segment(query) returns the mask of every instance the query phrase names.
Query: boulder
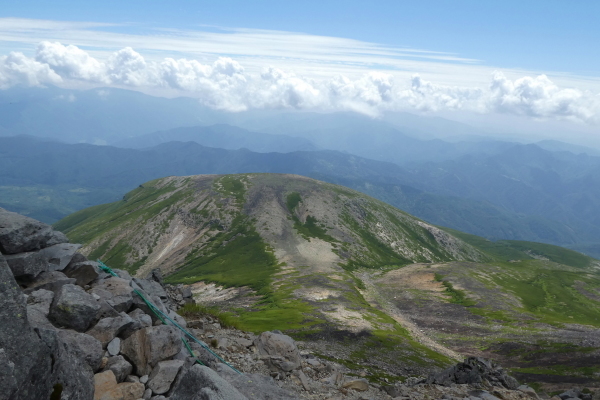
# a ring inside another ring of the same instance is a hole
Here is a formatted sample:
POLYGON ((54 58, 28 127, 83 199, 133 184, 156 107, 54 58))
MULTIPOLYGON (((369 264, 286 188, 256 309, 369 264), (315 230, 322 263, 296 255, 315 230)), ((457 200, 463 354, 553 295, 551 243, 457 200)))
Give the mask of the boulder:
POLYGON ((109 357, 106 365, 103 370, 108 371, 109 370, 113 372, 117 382, 122 382, 132 373, 133 367, 123 356, 117 355, 119 356, 109 357))
POLYGON ((149 377, 147 387, 151 389, 154 394, 164 394, 168 392, 172 384, 184 363, 182 360, 171 360, 167 361, 160 361, 153 369, 149 377))
POLYGON ((100 369, 103 355, 103 350, 99 341, 92 337, 86 334, 77 332, 70 330, 58 330, 57 332, 59 340, 63 343, 67 345, 71 353, 73 353, 76 357, 85 361, 94 372, 100 369))
POLYGON ((52 361, 50 349, 30 327, 27 317, 26 300, 5 261, 4 257, 0 253, 0 382, 2 382, 2 395, 12 399, 28 399, 49 398, 52 391, 53 382, 51 375, 52 361))
POLYGON ((23 253, 4 256, 13 274, 17 278, 25 279, 29 280, 34 278, 44 271, 48 271, 48 264, 46 259, 37 252, 27 252, 23 253))
POLYGON ((558 395, 562 400, 572 399, 576 399, 580 398, 581 392, 580 390, 576 389, 570 389, 558 395))
POLYGON ((93 397, 94 400, 136 400, 143 397, 145 389, 143 384, 139 383, 118 383, 113 373, 109 370, 95 375, 94 377, 95 389, 93 397))
POLYGON ((449 386, 453 383, 460 384, 482 385, 486 382, 494 386, 502 387, 513 390, 517 388, 519 385, 516 379, 507 374, 502 368, 498 366, 492 361, 477 357, 468 357, 465 361, 438 373, 431 374, 425 381, 429 384, 436 384, 444 386, 449 386))
POLYGON ((4 210, 0 210, 0 252, 3 254, 14 254, 39 250, 46 247, 61 243, 66 243, 68 240, 65 235, 59 232, 55 232, 50 226, 41 222, 25 216, 4 210))
POLYGON ((350 389, 358 391, 367 391, 369 388, 369 384, 367 380, 363 378, 355 380, 353 380, 346 382, 341 386, 346 389, 350 389))
POLYGON ((93 374, 92 369, 81 355, 78 349, 72 348, 72 344, 63 340, 58 330, 37 329, 37 333, 39 336, 50 349, 51 355, 52 362, 53 360, 51 381, 54 389, 53 398, 70 399, 92 399, 94 391, 93 374))
POLYGON ((269 376, 258 374, 239 374, 224 364, 220 363, 216 365, 216 370, 221 377, 231 384, 243 395, 252 400, 270 400, 274 399, 281 400, 299 400, 298 396, 278 386, 274 379, 269 376))
MULTIPOLYGON (((136 295, 133 298, 133 306, 141 310, 146 314, 150 316, 154 324, 161 319, 150 309, 150 308, 143 300, 140 296, 136 295)), ((169 311, 161 299, 157 296, 151 296, 146 293, 142 291, 141 293, 145 296, 145 298, 166 315, 168 315, 169 311)))
POLYGON ((153 325, 152 318, 140 309, 135 309, 127 315, 132 319, 133 323, 124 329, 120 336, 125 339, 129 337, 132 333, 136 331, 153 325))
POLYGON ((134 324, 134 320, 128 315, 123 312, 116 317, 102 318, 89 330, 85 333, 94 337, 101 342, 104 348, 116 337, 134 324))
POLYGON ((247 400, 248 398, 240 393, 235 387, 222 378, 214 371, 207 367, 196 364, 187 370, 181 379, 177 384, 169 398, 172 400, 247 400))
POLYGON ((168 299, 168 295, 162 285, 158 282, 154 280, 150 280, 144 279, 133 278, 133 281, 143 292, 152 297, 156 296, 157 297, 164 301, 168 299))
POLYGON ((121 383, 117 386, 121 394, 123 400, 136 400, 140 399, 144 395, 145 389, 144 385, 140 383, 121 383))
POLYGON ((27 299, 27 316, 29 323, 32 327, 42 327, 48 329, 53 329, 54 327, 48 319, 51 304, 52 304, 54 296, 54 292, 43 289, 41 289, 31 293, 27 299))
POLYGON ((160 284, 161 285, 163 285, 163 278, 161 270, 159 268, 155 268, 146 276, 146 280, 154 281, 160 284))
POLYGON ((29 283, 28 281, 24 290, 23 290, 26 295, 36 290, 42 289, 49 290, 56 293, 66 284, 73 284, 77 281, 75 279, 69 278, 61 272, 57 271, 46 271, 42 272, 32 280, 29 283))
POLYGON ((65 269, 70 262, 76 252, 81 246, 80 244, 60 243, 43 249, 38 252, 38 254, 46 259, 48 264, 48 270, 53 271, 61 271, 65 269))
POLYGON ((119 269, 113 269, 113 272, 117 274, 119 278, 126 279, 124 280, 131 281, 132 279, 132 278, 130 274, 127 271, 119 269))
POLYGON ((49 319, 55 325, 75 330, 79 332, 83 332, 87 330, 90 324, 95 318, 96 313, 100 307, 91 295, 85 292, 81 287, 71 284, 65 284, 55 296, 53 303, 50 309, 49 319))
POLYGON ((272 371, 282 370, 288 372, 301 367, 301 357, 293 339, 286 335, 280 333, 268 332, 264 332, 258 336, 254 343, 263 359, 272 371))
POLYGON ((133 302, 133 289, 129 286, 129 282, 124 279, 116 277, 111 277, 94 284, 89 292, 100 297, 100 299, 105 301, 118 312, 128 312, 133 302))
POLYGON ((63 271, 67 277, 76 279, 76 284, 83 287, 89 284, 98 278, 100 271, 97 262, 91 261, 84 261, 76 263, 71 262, 63 271))
POLYGON ((96 298, 99 308, 97 312, 96 311, 95 322, 105 318, 115 318, 119 317, 122 313, 117 312, 111 305, 106 302, 108 301, 103 300, 96 295, 92 295, 96 298))
POLYGON ((94 375, 94 383, 95 389, 94 396, 94 400, 98 400, 103 398, 110 393, 116 390, 117 384, 118 384, 114 374, 112 371, 108 370, 94 375))
POLYGON ((535 390, 529 386, 527 385, 521 385, 516 389, 524 393, 530 397, 531 398, 535 399, 539 399, 539 398, 535 390))
POLYGON ((179 330, 173 326, 161 325, 142 329, 135 332, 121 343, 121 354, 125 355, 134 365, 138 375, 148 375, 159 362, 170 358, 177 354, 181 349, 182 344, 179 330))
POLYGON ((192 294, 191 287, 187 286, 184 286, 181 290, 182 297, 185 298, 192 298, 192 294))
POLYGON ((169 309, 168 316, 170 318, 183 328, 187 328, 187 323, 185 319, 174 311, 170 310, 169 309))

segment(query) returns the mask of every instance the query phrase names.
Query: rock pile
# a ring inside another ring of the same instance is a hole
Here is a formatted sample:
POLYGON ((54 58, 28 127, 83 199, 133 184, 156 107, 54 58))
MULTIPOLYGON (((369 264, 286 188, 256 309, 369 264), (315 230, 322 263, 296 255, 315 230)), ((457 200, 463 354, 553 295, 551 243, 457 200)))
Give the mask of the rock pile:
MULTIPOLYGON (((0 209, 0 382, 4 383, 0 399, 93 399, 112 400, 163 399, 169 396, 174 399, 240 399, 245 398, 236 388, 207 367, 198 365, 185 347, 180 330, 173 326, 164 325, 134 290, 138 291, 164 313, 185 328, 187 322, 174 312, 177 306, 191 301, 191 293, 182 287, 171 287, 168 294, 161 284, 160 274, 154 270, 147 279, 132 278, 126 271, 116 271, 118 278, 103 272, 98 265, 77 252, 80 246, 69 243, 65 235, 38 221, 0 209), (192 387, 197 393, 188 395, 192 387)), ((207 351, 195 343, 197 357, 212 362, 207 351)), ((267 385, 260 390, 270 390, 267 385)))

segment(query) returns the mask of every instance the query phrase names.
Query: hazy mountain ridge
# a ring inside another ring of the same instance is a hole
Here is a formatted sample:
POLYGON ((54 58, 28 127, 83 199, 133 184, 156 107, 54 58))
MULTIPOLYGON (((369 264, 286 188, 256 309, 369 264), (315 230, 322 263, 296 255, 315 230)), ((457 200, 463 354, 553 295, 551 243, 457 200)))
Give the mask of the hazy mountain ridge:
POLYGON ((416 172, 395 165, 331 151, 280 153, 256 153, 245 150, 227 150, 204 147, 195 143, 173 142, 142 150, 126 149, 85 144, 70 145, 57 142, 47 143, 31 137, 0 138, 0 190, 3 207, 52 222, 78 209, 119 199, 125 193, 145 181, 170 175, 188 175, 202 173, 272 172, 300 174, 350 187, 378 198, 437 225, 446 226, 494 239, 503 238, 547 242, 564 245, 598 243, 598 235, 572 224, 552 220, 552 216, 539 217, 508 211, 502 204, 494 205, 493 200, 461 199, 462 193, 440 194, 431 193, 435 188, 416 188, 423 185, 422 179, 415 179, 416 172))
POLYGON ((233 150, 245 148, 252 151, 262 153, 275 152, 284 153, 296 151, 306 151, 317 150, 316 146, 309 140, 285 135, 275 135, 249 131, 238 127, 225 124, 216 124, 218 125, 187 127, 177 128, 134 137, 113 143, 117 147, 140 149, 147 148, 172 141, 187 142, 195 142, 204 146, 233 150))

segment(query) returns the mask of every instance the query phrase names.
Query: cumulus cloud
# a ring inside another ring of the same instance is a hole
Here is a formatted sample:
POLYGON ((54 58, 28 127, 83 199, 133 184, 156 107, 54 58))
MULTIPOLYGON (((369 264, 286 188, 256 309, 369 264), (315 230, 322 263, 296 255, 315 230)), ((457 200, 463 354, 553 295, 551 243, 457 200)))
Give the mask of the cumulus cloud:
POLYGON ((0 88, 4 89, 14 85, 23 84, 29 86, 37 86, 48 83, 57 84, 61 82, 62 78, 47 64, 41 63, 27 57, 23 54, 19 52, 12 52, 6 56, 0 56, 0 88))
POLYGON ((493 73, 489 87, 462 87, 435 84, 415 74, 410 81, 399 81, 389 74, 374 71, 354 79, 340 75, 332 78, 312 79, 273 67, 267 67, 259 74, 251 74, 237 61, 227 57, 221 57, 211 64, 204 64, 196 60, 167 58, 159 61, 148 61, 132 48, 127 47, 112 54, 104 61, 97 59, 78 47, 54 42, 41 42, 33 58, 15 52, 0 58, 0 89, 19 84, 31 86, 79 82, 101 86, 111 86, 135 88, 167 89, 196 97, 206 105, 223 110, 240 111, 250 108, 284 108, 334 110, 349 110, 375 115, 385 110, 417 110, 422 111, 465 110, 483 113, 494 112, 531 116, 537 118, 562 118, 597 123, 600 115, 600 97, 592 93, 570 88, 560 88, 544 75, 510 80, 500 72, 493 73))
POLYGON ((555 85, 546 75, 541 75, 535 78, 525 77, 512 81, 508 79, 500 72, 495 72, 490 87, 490 93, 488 101, 488 107, 493 110, 501 112, 527 115, 540 118, 555 117, 562 117, 588 121, 598 117, 598 113, 600 109, 600 103, 598 97, 590 93, 574 89, 562 89, 555 85))
POLYGON ((109 83, 106 76, 104 64, 92 57, 86 52, 72 45, 65 46, 59 43, 43 42, 37 48, 35 59, 39 63, 47 65, 57 74, 64 78, 84 80, 90 82, 105 83, 109 83))

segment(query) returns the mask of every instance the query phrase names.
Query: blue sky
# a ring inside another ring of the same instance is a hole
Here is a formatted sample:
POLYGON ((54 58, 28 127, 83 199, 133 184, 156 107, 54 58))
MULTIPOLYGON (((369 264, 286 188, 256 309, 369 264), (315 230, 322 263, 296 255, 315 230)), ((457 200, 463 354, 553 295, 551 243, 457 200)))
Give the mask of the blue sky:
POLYGON ((590 1, 368 1, 210 1, 114 1, 90 2, 58 0, 6 2, 0 15, 0 89, 18 85, 41 86, 50 84, 75 89, 108 86, 137 90, 156 95, 197 97, 205 105, 234 112, 255 108, 355 111, 374 116, 387 112, 403 112, 515 116, 532 121, 565 121, 593 128, 600 124, 600 52, 596 51, 600 38, 597 20, 600 2, 590 1))
POLYGON ((56 20, 133 23, 140 32, 149 27, 162 27, 192 29, 200 25, 208 25, 301 32, 317 35, 342 37, 403 47, 408 47, 460 54, 464 57, 478 59, 490 65, 539 71, 561 71, 575 74, 600 76, 600 54, 595 45, 600 42, 600 1, 513 1, 463 1, 310 1, 138 1, 22 1, 6 2, 2 7, 4 16, 56 20))

